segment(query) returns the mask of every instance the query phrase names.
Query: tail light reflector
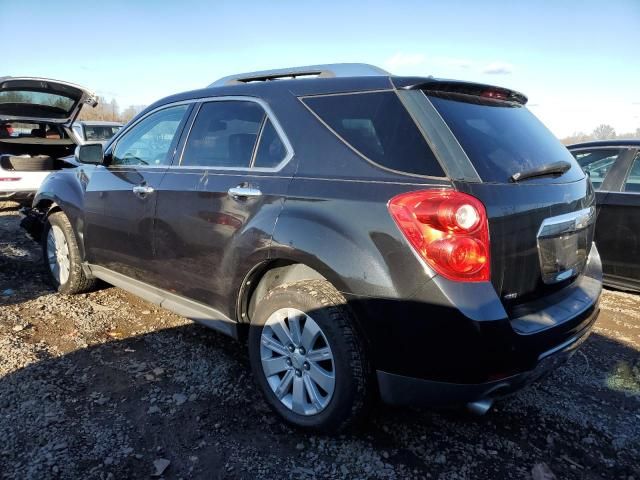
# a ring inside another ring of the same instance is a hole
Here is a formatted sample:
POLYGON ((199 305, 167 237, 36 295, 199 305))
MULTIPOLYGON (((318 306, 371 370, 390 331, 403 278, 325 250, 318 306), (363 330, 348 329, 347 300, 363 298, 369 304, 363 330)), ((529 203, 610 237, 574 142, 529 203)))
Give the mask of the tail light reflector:
POLYGON ((404 235, 421 257, 438 273, 449 279, 457 281, 477 282, 490 280, 490 249, 487 214, 483 204, 473 196, 459 192, 442 190, 431 190, 404 193, 391 199, 388 205, 389 212, 404 235))
POLYGON ((0 177, 0 182, 7 181, 17 181, 21 180, 21 177, 0 177))

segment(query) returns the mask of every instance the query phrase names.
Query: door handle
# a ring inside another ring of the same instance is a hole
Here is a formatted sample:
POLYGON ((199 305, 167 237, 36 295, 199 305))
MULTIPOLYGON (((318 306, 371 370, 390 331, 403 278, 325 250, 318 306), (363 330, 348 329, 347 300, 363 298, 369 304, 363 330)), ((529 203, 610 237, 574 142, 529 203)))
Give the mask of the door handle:
POLYGON ((133 193, 140 197, 143 197, 154 192, 154 188, 150 186, 146 185, 137 185, 132 188, 133 193))
POLYGON ((259 189, 250 187, 239 186, 233 187, 228 190, 228 193, 232 198, 237 199, 252 197, 258 197, 262 195, 262 193, 259 189))

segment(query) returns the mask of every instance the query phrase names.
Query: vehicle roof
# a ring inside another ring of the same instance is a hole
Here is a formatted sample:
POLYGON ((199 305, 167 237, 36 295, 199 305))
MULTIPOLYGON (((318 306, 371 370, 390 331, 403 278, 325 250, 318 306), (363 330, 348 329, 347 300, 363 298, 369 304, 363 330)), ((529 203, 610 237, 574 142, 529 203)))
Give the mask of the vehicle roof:
POLYGON ((73 125, 78 124, 93 126, 101 125, 110 126, 121 126, 124 124, 120 122, 107 121, 93 120, 83 120, 81 121, 75 121, 73 125))
MULTIPOLYGON (((505 88, 491 85, 482 85, 474 82, 454 81, 447 79, 440 79, 432 77, 398 76, 390 75, 376 75, 324 78, 282 79, 267 81, 260 81, 211 87, 175 94, 159 100, 145 109, 144 113, 165 104, 193 99, 220 96, 251 96, 260 97, 274 94, 278 92, 292 94, 296 96, 317 95, 364 91, 417 88, 421 85, 432 84, 440 82, 449 84, 454 83, 479 85, 489 88, 505 88)), ((522 97, 526 104, 526 97, 518 92, 514 92, 522 97)))
POLYGON ((572 149, 594 147, 640 147, 640 139, 613 139, 609 140, 603 140, 584 142, 574 144, 566 146, 568 149, 572 149))

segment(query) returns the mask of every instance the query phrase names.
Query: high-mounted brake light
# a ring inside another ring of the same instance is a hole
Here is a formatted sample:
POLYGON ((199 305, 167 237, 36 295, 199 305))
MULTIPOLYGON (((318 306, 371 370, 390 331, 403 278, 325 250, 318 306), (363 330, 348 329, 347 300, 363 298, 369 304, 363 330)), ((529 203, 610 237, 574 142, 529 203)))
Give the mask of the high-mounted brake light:
POLYGON ((495 99, 500 100, 504 100, 508 99, 509 96, 508 92, 507 92, 500 90, 493 89, 489 89, 483 91, 480 96, 482 97, 495 99))
POLYGON ((404 235, 422 258, 438 273, 451 280, 473 282, 490 281, 490 264, 489 260, 490 250, 487 215, 483 204, 474 197, 460 192, 441 190, 411 192, 399 195, 390 200, 388 206, 391 215, 404 235))

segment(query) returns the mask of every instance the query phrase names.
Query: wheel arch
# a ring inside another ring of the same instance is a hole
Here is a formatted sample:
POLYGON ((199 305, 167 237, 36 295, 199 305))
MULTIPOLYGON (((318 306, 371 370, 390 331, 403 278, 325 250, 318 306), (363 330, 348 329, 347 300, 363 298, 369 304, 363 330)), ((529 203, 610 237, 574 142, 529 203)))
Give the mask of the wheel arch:
POLYGON ((316 279, 330 281, 313 267, 292 259, 281 258, 268 260, 257 265, 247 274, 241 286, 237 304, 237 316, 239 325, 243 326, 240 330, 245 331, 251 322, 251 317, 259 300, 265 296, 268 291, 281 285, 298 281, 316 279))
MULTIPOLYGON (((322 280, 327 282, 342 293, 341 283, 337 274, 324 265, 316 265, 298 259, 286 258, 276 258, 258 264, 247 274, 241 286, 237 302, 238 336, 243 342, 247 339, 252 316, 259 300, 265 296, 268 291, 281 285, 307 280, 322 280)), ((361 334, 366 345, 370 344, 370 338, 361 322, 363 312, 356 303, 352 305, 347 298, 346 306, 350 309, 355 322, 354 328, 361 334)))
POLYGON ((40 218, 44 222, 48 216, 57 211, 62 211, 66 215, 70 222, 77 239, 78 247, 84 259, 84 252, 83 232, 84 222, 84 189, 78 177, 82 177, 82 175, 77 173, 75 168, 56 172, 48 176, 42 184, 35 197, 32 204, 35 211, 40 218))
POLYGON ((49 198, 40 198, 34 202, 33 207, 45 218, 57 211, 62 211, 62 208, 53 200, 49 198))

